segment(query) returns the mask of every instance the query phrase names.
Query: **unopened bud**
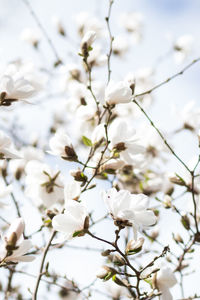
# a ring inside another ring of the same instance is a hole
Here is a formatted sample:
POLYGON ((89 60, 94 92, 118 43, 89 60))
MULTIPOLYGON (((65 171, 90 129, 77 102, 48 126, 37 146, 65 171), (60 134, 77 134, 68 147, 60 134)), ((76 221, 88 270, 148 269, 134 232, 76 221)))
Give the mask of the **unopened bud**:
POLYGON ((120 256, 121 255, 116 254, 114 255, 109 255, 108 257, 112 263, 113 262, 115 265, 122 266, 126 264, 125 260, 120 256))
POLYGON ((113 149, 118 152, 120 152, 126 150, 126 147, 124 142, 119 142, 121 143, 116 144, 113 149))
POLYGON ((88 230, 89 226, 89 216, 86 216, 84 223, 84 230, 88 230))
POLYGON ((113 278, 111 277, 117 273, 117 271, 116 270, 110 267, 106 266, 102 266, 98 272, 97 271, 96 277, 102 279, 106 281, 110 279, 111 278, 113 278))
POLYGON ((112 279, 117 285, 121 286, 125 286, 125 287, 129 286, 129 284, 126 280, 122 280, 115 275, 112 277, 112 279))
POLYGON ((172 176, 169 177, 170 182, 171 182, 178 185, 182 186, 186 186, 186 184, 184 180, 180 177, 176 175, 172 176))
POLYGON ((6 242, 10 245, 14 247, 19 239, 20 239, 21 235, 23 234, 25 225, 23 219, 21 218, 16 218, 11 224, 5 238, 6 238, 6 242))
POLYGON ((173 237, 176 243, 184 243, 184 242, 181 236, 179 235, 181 234, 177 234, 173 237))
POLYGON ((110 253, 113 251, 108 249, 104 251, 100 254, 103 256, 107 256, 111 254, 110 253))
POLYGON ((48 209, 46 213, 48 217, 52 220, 59 212, 57 209, 53 209, 53 210, 48 209))
POLYGON ((77 171, 73 171, 70 173, 74 178, 74 180, 81 182, 86 182, 87 181, 87 177, 82 171, 78 170, 77 171))
POLYGON ((186 230, 189 230, 190 228, 190 221, 187 215, 183 215, 185 216, 182 216, 181 221, 182 224, 186 230))
POLYGON ((62 156, 63 159, 70 161, 77 161, 77 155, 73 147, 71 146, 65 146, 65 150, 66 156, 62 156))
POLYGON ((171 202, 172 198, 168 195, 165 195, 164 198, 164 204, 165 208, 168 208, 166 209, 171 208, 171 202))
POLYGON ((142 249, 143 244, 144 242, 144 238, 140 238, 136 241, 134 240, 130 240, 127 245, 126 250, 126 254, 128 255, 132 255, 141 251, 142 249))

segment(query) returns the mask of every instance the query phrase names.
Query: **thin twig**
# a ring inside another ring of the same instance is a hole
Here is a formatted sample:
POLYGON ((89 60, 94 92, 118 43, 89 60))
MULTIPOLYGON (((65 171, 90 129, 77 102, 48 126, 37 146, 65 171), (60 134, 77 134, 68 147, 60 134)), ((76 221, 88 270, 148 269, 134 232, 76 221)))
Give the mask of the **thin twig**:
POLYGON ((160 83, 156 85, 152 88, 148 90, 141 93, 135 95, 134 97, 136 98, 144 95, 149 94, 155 90, 169 82, 175 78, 181 75, 183 75, 184 72, 195 64, 200 61, 200 57, 196 59, 195 59, 190 63, 183 68, 182 70, 168 78, 160 83))
POLYGON ((56 58, 56 61, 57 65, 62 63, 62 61, 59 56, 57 51, 53 43, 45 29, 41 23, 37 15, 34 11, 31 5, 28 0, 22 0, 27 7, 30 13, 36 22, 38 26, 42 32, 46 39, 54 54, 56 58))
POLYGON ((43 254, 41 263, 39 272, 36 283, 34 292, 33 293, 32 300, 36 300, 37 298, 37 294, 40 282, 43 275, 43 269, 46 257, 46 256, 51 245, 51 243, 54 238, 56 234, 56 231, 54 230, 51 235, 49 240, 46 246, 43 254))
POLYGON ((162 133, 161 132, 155 125, 154 123, 149 116, 144 110, 140 104, 134 99, 133 101, 140 109, 145 116, 149 121, 152 127, 154 127, 154 128, 157 132, 165 144, 173 155, 187 170, 188 171, 191 173, 191 170, 189 168, 183 161, 175 152, 169 144, 162 133))
POLYGON ((115 0, 109 0, 109 5, 108 14, 106 18, 105 18, 107 25, 108 32, 109 34, 110 42, 109 51, 107 55, 107 65, 108 71, 107 86, 110 80, 111 73, 111 69, 110 65, 112 52, 112 46, 114 38, 112 35, 110 25, 110 19, 112 7, 112 5, 114 1, 115 0))

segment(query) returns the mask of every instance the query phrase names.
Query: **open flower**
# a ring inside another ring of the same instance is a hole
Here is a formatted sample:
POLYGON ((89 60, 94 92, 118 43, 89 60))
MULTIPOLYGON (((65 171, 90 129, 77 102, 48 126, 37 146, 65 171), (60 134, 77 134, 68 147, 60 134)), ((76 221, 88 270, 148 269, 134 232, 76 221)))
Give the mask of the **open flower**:
POLYGON ((21 40, 22 40, 30 44, 36 48, 37 48, 40 40, 40 34, 33 29, 29 28, 24 28, 24 29, 21 34, 20 36, 21 40))
POLYGON ((78 184, 78 182, 74 180, 69 183, 65 185, 64 190, 64 195, 66 204, 68 200, 77 200, 79 197, 81 193, 81 187, 79 182, 78 184))
POLYGON ((132 35, 132 39, 134 43, 136 43, 140 42, 142 37, 143 21, 143 16, 138 12, 130 12, 126 13, 123 13, 120 17, 120 22, 122 26, 126 29, 126 31, 132 35))
POLYGON ((52 221, 52 225, 54 229, 64 234, 64 239, 67 240, 71 239, 76 236, 81 236, 84 234, 83 231, 85 229, 85 225, 87 218, 87 213, 86 208, 83 204, 73 200, 68 200, 66 204, 64 213, 63 214, 59 214, 54 217, 52 221))
POLYGON ((5 158, 20 158, 19 154, 17 152, 12 144, 11 139, 2 131, 0 131, 0 159, 5 158))
POLYGON ((174 52, 175 50, 174 56, 176 63, 182 63, 187 57, 191 52, 192 51, 192 47, 194 40, 194 38, 190 35, 183 35, 178 38, 174 45, 174 52))
POLYGON ((41 163, 37 161, 30 161, 27 165, 25 169, 27 175, 26 178, 26 187, 25 191, 26 195, 34 201, 38 205, 44 204, 43 205, 48 208, 54 204, 63 201, 64 197, 63 181, 61 176, 60 171, 51 169, 48 165, 41 163))
POLYGON ((133 226, 134 231, 135 235, 135 241, 136 239, 136 230, 138 229, 147 227, 156 224, 156 217, 152 211, 148 209, 148 197, 142 194, 132 194, 126 190, 121 190, 118 192, 114 187, 103 194, 104 201, 108 207, 109 211, 117 226, 133 226))
POLYGON ((0 105, 5 106, 9 106, 14 102, 21 100, 26 100, 31 97, 35 95, 38 91, 35 85, 34 85, 29 81, 23 78, 23 77, 16 79, 10 76, 6 75, 1 78, 0 95, 0 105))
POLYGON ((77 160, 77 156, 73 147, 72 144, 71 140, 68 135, 61 131, 59 131, 50 139, 49 143, 51 150, 52 151, 49 151, 51 154, 60 156, 64 159, 70 161, 75 161, 77 160))
POLYGON ((110 146, 114 152, 116 152, 120 154, 120 158, 126 162, 128 164, 132 164, 135 160, 135 155, 140 154, 144 152, 144 148, 139 142, 138 138, 136 138, 135 134, 135 130, 129 127, 127 123, 125 121, 118 119, 112 123, 109 129, 109 134, 110 146))
POLYGON ((154 284, 157 289, 162 292, 161 299, 162 300, 173 300, 173 297, 169 289, 174 286, 177 282, 177 280, 174 274, 170 268, 168 267, 161 267, 161 268, 155 275, 154 280, 154 284))
POLYGON ((132 91, 129 85, 126 81, 115 82, 111 81, 106 88, 105 93, 105 102, 110 105, 112 105, 122 103, 126 103, 131 102, 132 98, 132 91))
POLYGON ((82 49, 86 43, 87 47, 88 48, 89 48, 95 40, 96 38, 96 33, 93 31, 87 31, 82 39, 81 44, 82 49))
POLYGON ((0 249, 0 263, 13 262, 26 261, 26 262, 34 260, 35 257, 30 255, 25 255, 29 250, 32 246, 31 242, 28 240, 24 240, 22 236, 24 229, 25 225, 23 219, 21 218, 16 218, 11 224, 7 233, 3 238, 4 242, 0 249))

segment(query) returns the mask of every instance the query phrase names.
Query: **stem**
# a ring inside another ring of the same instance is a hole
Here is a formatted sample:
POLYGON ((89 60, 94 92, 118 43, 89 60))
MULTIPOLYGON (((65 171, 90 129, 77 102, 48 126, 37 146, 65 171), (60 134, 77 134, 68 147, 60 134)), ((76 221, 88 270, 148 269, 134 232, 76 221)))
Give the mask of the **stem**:
POLYGON ((115 0, 110 0, 109 3, 108 15, 107 16, 105 19, 107 24, 108 33, 109 33, 110 42, 110 46, 109 51, 107 55, 108 60, 107 61, 108 76, 107 81, 107 86, 110 80, 111 72, 110 62, 111 60, 112 50, 112 45, 114 38, 112 35, 110 25, 110 20, 112 5, 114 1, 115 0))
POLYGON ((55 56, 57 61, 57 64, 62 64, 62 60, 61 60, 53 43, 43 26, 38 18, 38 17, 34 11, 28 0, 22 0, 27 7, 30 13, 36 22, 38 26, 42 32, 45 37, 55 56))
POLYGON ((148 94, 149 94, 155 90, 169 82, 175 78, 181 75, 183 75, 184 72, 195 64, 200 61, 200 56, 199 58, 195 59, 180 71, 177 73, 168 78, 160 83, 156 85, 152 88, 146 91, 135 95, 135 98, 141 96, 148 94))
POLYGON ((154 123, 148 115, 144 110, 140 104, 134 99, 133 101, 140 109, 145 116, 149 121, 152 127, 154 127, 154 128, 157 132, 165 144, 176 159, 186 168, 189 173, 191 173, 191 171, 188 167, 183 161, 175 152, 169 144, 161 132, 155 125, 154 123))
POLYGON ((44 250, 44 253, 43 254, 41 263, 39 272, 36 283, 34 292, 33 293, 32 300, 36 300, 37 298, 37 294, 40 282, 43 275, 44 275, 43 270, 44 265, 46 257, 46 256, 51 245, 51 243, 54 238, 56 234, 56 231, 54 230, 51 235, 49 240, 44 250))

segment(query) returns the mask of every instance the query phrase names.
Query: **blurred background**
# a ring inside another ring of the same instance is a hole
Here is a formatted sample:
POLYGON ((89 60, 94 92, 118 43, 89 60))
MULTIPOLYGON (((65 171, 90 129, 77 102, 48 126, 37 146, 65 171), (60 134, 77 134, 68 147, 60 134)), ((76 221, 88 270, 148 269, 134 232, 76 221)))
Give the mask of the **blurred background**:
MULTIPOLYGON (((149 69, 153 75, 152 86, 161 82, 179 71, 192 60, 200 56, 200 38, 199 34, 200 24, 199 20, 200 6, 199 0, 114 0, 110 21, 112 33, 114 37, 124 32, 120 22, 121 13, 139 12, 142 17, 141 39, 139 43, 133 43, 129 40, 132 48, 124 55, 111 57, 112 79, 123 80, 129 72, 135 73, 142 69, 149 69), (194 42, 190 52, 183 62, 177 64, 173 49, 175 41, 182 35, 192 35, 194 42)), ((5 69, 6 64, 18 60, 31 61, 36 67, 53 72, 59 77, 60 67, 54 69, 55 56, 47 40, 24 1, 20 0, 0 0, 0 70, 5 69), (22 31, 28 27, 37 32, 41 39, 38 51, 29 44, 21 39, 22 31)), ((52 42, 57 52, 65 65, 73 63, 81 64, 81 59, 78 53, 80 46, 80 38, 77 32, 76 17, 80 12, 85 11, 98 18, 106 28, 105 18, 108 13, 109 0, 41 0, 29 0, 31 6, 52 42), (65 38, 59 35, 54 24, 55 17, 60 19, 66 33, 65 38)), ((159 128, 169 133, 180 128, 180 112, 189 101, 194 101, 197 107, 200 107, 199 91, 200 63, 197 63, 183 74, 160 88, 153 93, 154 101, 148 112, 159 128)), ((51 124, 54 114, 64 96, 59 94, 59 88, 52 77, 49 83, 49 89, 36 98, 36 104, 21 106, 15 110, 3 110, 0 114, 0 127, 9 130, 14 126, 19 136, 24 140, 28 140, 30 132, 44 138, 44 147, 49 148, 46 141, 47 129, 51 124)), ((98 251, 104 249, 104 246, 85 237, 71 242, 69 247, 59 250, 59 257, 55 256, 55 250, 50 251, 48 258, 52 270, 56 269, 61 274, 74 278, 84 287, 93 281, 97 270, 105 262, 98 251), (70 248, 70 245, 75 247, 82 246, 97 248, 94 252, 70 248)), ((182 132, 177 135, 170 140, 177 152, 185 162, 189 162, 193 157, 198 155, 198 140, 189 132, 182 132)), ((106 208, 100 197, 101 189, 107 189, 108 185, 99 180, 97 192, 91 192, 89 198, 85 197, 90 209, 94 211, 94 200, 96 200, 94 217, 97 219, 106 213, 106 208)), ((23 203, 22 210, 23 216, 27 225, 27 232, 34 232, 42 222, 37 214, 36 209, 30 209, 28 203, 23 203)), ((160 221, 162 240, 169 244, 176 219, 172 213, 160 221)), ((186 295, 200 293, 199 278, 200 273, 196 272, 187 278, 186 295)), ((27 299, 30 299, 30 293, 28 289, 32 290, 35 279, 24 275, 23 282, 21 275, 15 279, 16 284, 22 285, 27 299)), ((104 237, 113 237, 114 227, 106 221, 94 229, 104 237)), ((67 182, 69 178, 69 169, 73 169, 73 165, 65 165, 56 158, 47 157, 47 161, 53 165, 58 165, 63 172, 67 182)), ((41 283, 38 299, 60 299, 57 293, 58 289, 51 287, 53 294, 47 295, 45 284, 41 283)), ((21 269, 28 270, 32 274, 37 274, 41 257, 37 257, 30 267, 25 265, 21 269)), ((180 165, 172 158, 168 165, 168 171, 182 172, 180 165)), ((104 80, 105 69, 101 69, 95 72, 99 80, 104 80)), ((100 300, 107 297, 95 291, 91 299, 100 300)), ((103 38, 103 44, 107 53, 109 41, 107 34, 103 38)), ((179 290, 175 287, 173 291, 175 299, 180 299, 179 290)), ((9 218, 15 215, 14 208, 7 212, 9 218)), ((102 285, 99 279, 95 288, 102 290, 102 285)), ((34 243, 41 243, 36 235, 34 243)), ((7 272, 0 269, 1 277, 7 272)), ((75 295, 70 297, 65 299, 75 299, 75 295)), ((199 255, 196 260, 197 265, 199 261, 199 255)), ((19 191, 18 197, 23 197, 19 191)), ((183 205, 188 202, 185 198, 183 205)))

